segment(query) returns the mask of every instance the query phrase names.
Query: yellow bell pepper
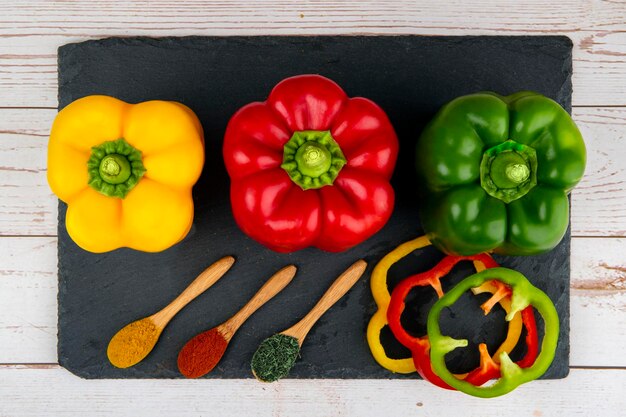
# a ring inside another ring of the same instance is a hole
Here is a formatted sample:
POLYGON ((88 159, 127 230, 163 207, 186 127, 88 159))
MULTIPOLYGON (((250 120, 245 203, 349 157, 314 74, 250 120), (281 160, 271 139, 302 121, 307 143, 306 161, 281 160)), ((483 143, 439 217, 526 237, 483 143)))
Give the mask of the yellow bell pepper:
POLYGON ((66 227, 70 236, 78 246, 88 251, 99 253, 125 247, 148 252, 162 251, 182 240, 191 228, 194 212, 191 189, 201 174, 204 162, 204 144, 202 126, 193 111, 180 103, 164 101, 148 101, 133 105, 112 97, 95 95, 76 100, 59 112, 52 126, 48 149, 48 182, 53 192, 68 205, 66 216, 66 227))

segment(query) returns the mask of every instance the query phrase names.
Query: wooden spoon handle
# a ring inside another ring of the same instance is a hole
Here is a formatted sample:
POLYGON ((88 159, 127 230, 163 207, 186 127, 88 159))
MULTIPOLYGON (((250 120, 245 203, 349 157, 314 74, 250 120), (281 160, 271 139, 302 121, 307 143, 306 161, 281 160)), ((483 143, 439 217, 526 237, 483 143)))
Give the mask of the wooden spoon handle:
POLYGON ((231 256, 227 256, 222 258, 204 270, 180 295, 164 308, 160 311, 151 316, 152 319, 156 326, 161 328, 165 327, 170 320, 186 305, 213 285, 229 270, 236 260, 231 256))
POLYGON ((292 264, 281 269, 270 278, 246 304, 241 310, 220 326, 220 333, 229 342, 238 329, 255 311, 285 288, 292 280, 296 274, 297 268, 292 264))
POLYGON ((367 264, 364 260, 359 260, 352 265, 338 277, 308 314, 300 321, 288 329, 281 333, 296 338, 301 346, 306 336, 312 327, 322 315, 344 295, 348 292, 348 291, 359 279, 365 271, 367 264))

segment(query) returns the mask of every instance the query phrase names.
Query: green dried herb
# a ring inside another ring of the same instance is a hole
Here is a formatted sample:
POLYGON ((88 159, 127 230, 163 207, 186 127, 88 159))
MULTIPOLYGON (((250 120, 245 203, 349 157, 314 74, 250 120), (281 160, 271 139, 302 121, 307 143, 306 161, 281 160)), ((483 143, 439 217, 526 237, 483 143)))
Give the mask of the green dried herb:
POLYGON ((299 354, 299 344, 296 338, 282 334, 276 334, 262 341, 252 358, 251 367, 256 378, 264 382, 273 382, 288 375, 296 360, 299 354))

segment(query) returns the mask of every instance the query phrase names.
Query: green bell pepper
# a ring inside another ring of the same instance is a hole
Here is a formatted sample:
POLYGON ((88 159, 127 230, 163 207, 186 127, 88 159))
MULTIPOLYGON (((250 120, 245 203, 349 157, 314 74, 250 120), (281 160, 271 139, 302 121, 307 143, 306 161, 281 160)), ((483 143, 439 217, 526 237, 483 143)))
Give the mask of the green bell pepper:
POLYGON ((420 208, 420 215, 425 232, 434 245, 446 253, 465 256, 487 251, 508 255, 530 255, 545 252, 555 247, 563 237, 569 224, 569 202, 567 196, 583 175, 586 161, 586 150, 582 136, 567 112, 553 100, 533 92, 520 92, 506 97, 491 93, 480 93, 460 97, 446 104, 426 127, 417 143, 416 161, 419 180, 418 184, 424 201, 420 208))
POLYGON ((507 268, 498 267, 485 270, 470 276, 463 280, 436 302, 429 312, 427 323, 428 338, 430 342, 430 357, 433 371, 445 382, 458 390, 473 396, 488 398, 504 395, 524 383, 537 379, 545 373, 553 361, 558 341, 559 329, 559 318, 554 305, 548 296, 542 291, 531 284, 525 276, 518 272, 507 268), (530 306, 534 307, 542 316, 544 323, 544 335, 539 356, 529 368, 523 368, 512 361, 506 352, 502 352, 499 357, 500 363, 501 378, 491 386, 477 386, 458 378, 448 370, 445 361, 445 355, 459 347, 464 347, 468 345, 468 341, 451 338, 442 334, 439 323, 439 319, 443 309, 452 306, 466 291, 478 287, 489 280, 497 280, 511 287, 511 309, 505 317, 508 322, 519 312, 530 306))

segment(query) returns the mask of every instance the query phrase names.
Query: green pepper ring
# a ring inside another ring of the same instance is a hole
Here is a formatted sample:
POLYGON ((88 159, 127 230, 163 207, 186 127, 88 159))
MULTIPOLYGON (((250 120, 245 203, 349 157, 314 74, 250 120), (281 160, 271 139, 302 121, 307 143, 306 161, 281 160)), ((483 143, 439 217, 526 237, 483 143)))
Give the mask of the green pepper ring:
POLYGON ((444 381, 452 387, 467 394, 479 397, 488 398, 504 395, 524 383, 537 379, 545 373, 553 361, 558 340, 559 328, 559 319, 555 306, 545 293, 531 284, 525 276, 516 271, 505 268, 499 267, 485 270, 470 276, 462 281, 436 302, 429 312, 427 324, 427 332, 431 347, 430 352, 430 357, 434 372, 444 381), (505 351, 500 354, 501 373, 502 377, 492 385, 485 387, 475 386, 468 382, 456 378, 447 368, 445 361, 445 355, 457 348, 467 346, 468 341, 456 339, 442 334, 439 324, 439 319, 443 308, 452 306, 465 292, 480 285, 488 280, 497 280, 510 286, 512 290, 511 301, 511 310, 506 317, 507 321, 511 320, 516 313, 531 305, 539 312, 543 319, 545 331, 542 343, 541 352, 531 367, 523 369, 512 361, 505 351))

